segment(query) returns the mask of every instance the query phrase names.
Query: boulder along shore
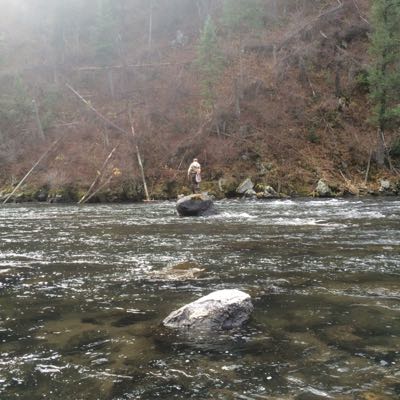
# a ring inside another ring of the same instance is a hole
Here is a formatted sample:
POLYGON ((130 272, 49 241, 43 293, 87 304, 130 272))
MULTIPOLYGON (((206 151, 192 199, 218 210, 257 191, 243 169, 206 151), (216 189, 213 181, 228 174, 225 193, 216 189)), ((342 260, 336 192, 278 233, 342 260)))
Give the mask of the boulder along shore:
MULTIPOLYGON (((312 184, 305 185, 299 183, 298 187, 279 187, 279 184, 271 185, 268 181, 250 177, 240 180, 230 177, 212 181, 203 181, 201 185, 201 192, 206 193, 214 199, 233 198, 262 199, 278 199, 290 197, 305 197, 334 198, 348 196, 398 196, 400 192, 400 177, 382 177, 367 183, 346 181, 339 182, 331 179, 318 179, 312 184)), ((6 202, 11 203, 37 202, 60 203, 77 203, 87 191, 89 187, 76 185, 67 185, 54 188, 47 186, 38 186, 27 184, 20 187, 6 202)), ((142 185, 138 183, 130 185, 117 185, 98 191, 87 202, 96 203, 142 202, 146 197, 142 185)), ((186 196, 190 194, 190 189, 184 184, 165 182, 167 183, 157 185, 150 195, 152 200, 175 200, 180 196, 186 196)), ((9 185, 0 188, 0 203, 4 202, 14 190, 16 185, 9 185)))

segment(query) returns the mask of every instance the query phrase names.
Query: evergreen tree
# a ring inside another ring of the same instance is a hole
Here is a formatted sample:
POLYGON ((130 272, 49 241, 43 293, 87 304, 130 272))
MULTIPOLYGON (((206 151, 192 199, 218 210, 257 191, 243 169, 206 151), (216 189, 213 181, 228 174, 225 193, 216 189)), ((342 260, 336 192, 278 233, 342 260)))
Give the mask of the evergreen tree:
POLYGON ((197 51, 197 58, 196 62, 201 76, 202 94, 204 100, 207 106, 212 106, 214 102, 215 98, 214 86, 216 83, 221 73, 223 66, 223 59, 219 49, 215 24, 214 23, 210 16, 208 16, 201 34, 197 51))
POLYGON ((373 64, 370 69, 369 73, 370 95, 371 99, 374 104, 374 119, 378 128, 379 144, 377 155, 377 160, 379 164, 383 165, 385 156, 385 131, 393 126, 395 123, 400 121, 400 0, 375 0, 372 9, 372 21, 374 29, 371 44, 370 51, 373 58, 373 64))
POLYGON ((118 55, 117 46, 118 33, 117 16, 116 5, 114 1, 108 0, 98 0, 97 9, 97 13, 95 35, 95 41, 96 55, 99 60, 104 63, 107 64, 111 63, 118 55))
POLYGON ((224 0, 223 5, 223 22, 230 30, 237 31, 243 31, 259 29, 263 28, 264 6, 264 2, 261 0, 224 0))

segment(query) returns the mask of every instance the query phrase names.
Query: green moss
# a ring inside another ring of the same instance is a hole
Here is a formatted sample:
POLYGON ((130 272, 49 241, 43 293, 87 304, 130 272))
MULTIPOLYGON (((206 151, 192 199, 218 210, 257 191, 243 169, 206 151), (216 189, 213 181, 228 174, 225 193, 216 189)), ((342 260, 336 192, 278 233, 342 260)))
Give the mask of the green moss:
POLYGON ((176 199, 180 195, 187 195, 192 194, 191 190, 186 184, 181 181, 177 180, 171 180, 158 183, 152 187, 151 198, 158 200, 167 200, 176 199))
POLYGON ((238 197, 236 196, 238 195, 236 191, 236 190, 239 185, 239 183, 235 178, 231 177, 226 177, 221 179, 218 183, 219 188, 221 188, 223 193, 225 197, 230 198, 238 197))
POLYGON ((51 188, 48 192, 48 197, 50 201, 50 202, 69 203, 74 202, 78 202, 80 199, 79 194, 81 193, 81 189, 77 188, 77 187, 68 185, 63 187, 51 188))
POLYGON ((315 144, 319 144, 320 142, 320 138, 316 133, 314 130, 310 130, 307 136, 307 140, 311 143, 315 144))
MULTIPOLYGON (((15 202, 20 203, 24 202, 45 201, 47 198, 47 193, 48 191, 46 187, 27 186, 23 186, 17 190, 13 196, 9 200, 9 202, 15 202)), ((4 199, 13 192, 15 188, 11 186, 5 186, 0 191, 0 198, 4 199)))
POLYGON ((14 189, 14 187, 10 185, 5 185, 7 186, 2 187, 0 191, 0 194, 5 195, 7 195, 11 193, 14 189))
POLYGON ((393 143, 391 146, 390 151, 390 155, 394 158, 400 158, 400 138, 397 138, 393 143))
POLYGON ((254 189, 256 193, 260 193, 265 191, 267 186, 269 186, 262 183, 257 183, 256 185, 255 183, 254 189))
POLYGON ((158 184, 153 186, 151 194, 151 197, 156 200, 168 200, 174 198, 174 196, 170 193, 168 193, 166 186, 162 184, 158 184))
POLYGON ((143 184, 140 183, 135 180, 131 179, 131 180, 128 179, 123 181, 119 189, 114 189, 115 194, 119 193, 119 198, 124 201, 139 201, 144 200, 145 196, 143 184))
POLYGON ((219 189, 218 181, 205 181, 201 182, 200 187, 201 192, 206 192, 211 196, 212 196, 217 199, 221 199, 225 197, 224 193, 219 189))
POLYGON ((314 189, 305 183, 299 182, 299 183, 294 189, 294 191, 297 195, 302 196, 309 196, 312 194, 313 190, 314 189))

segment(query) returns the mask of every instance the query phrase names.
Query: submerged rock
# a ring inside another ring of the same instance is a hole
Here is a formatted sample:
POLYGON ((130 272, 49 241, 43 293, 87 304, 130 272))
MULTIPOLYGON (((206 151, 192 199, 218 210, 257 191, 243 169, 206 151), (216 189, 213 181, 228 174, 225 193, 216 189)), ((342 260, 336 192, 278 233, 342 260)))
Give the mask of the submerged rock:
POLYGON ((89 348, 94 348, 99 349, 104 347, 111 340, 107 332, 98 330, 88 330, 76 334, 69 338, 63 348, 63 352, 68 353, 72 353, 86 350, 89 348))
POLYGON ((180 216, 203 216, 212 215, 216 213, 213 202, 211 198, 205 194, 195 194, 186 196, 178 200, 176 207, 177 211, 180 216))
POLYGON ((175 265, 166 267, 158 271, 154 271, 151 273, 151 277, 156 280, 179 281, 189 280, 196 279, 200 277, 205 274, 205 269, 200 266, 194 262, 185 261, 175 265))
POLYGON ((163 325, 169 328, 189 330, 211 331, 218 330, 227 330, 241 326, 248 321, 253 310, 253 306, 249 295, 236 289, 228 289, 216 291, 193 302, 188 304, 173 312, 163 321, 163 325))

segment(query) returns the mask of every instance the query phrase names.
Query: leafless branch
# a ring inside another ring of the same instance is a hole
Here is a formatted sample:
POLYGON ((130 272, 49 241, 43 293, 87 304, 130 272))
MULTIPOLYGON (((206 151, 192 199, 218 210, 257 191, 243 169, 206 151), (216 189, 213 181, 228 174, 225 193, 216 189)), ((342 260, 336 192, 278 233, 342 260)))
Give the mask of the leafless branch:
POLYGON ((190 64, 190 62, 174 63, 165 62, 165 63, 140 64, 115 65, 111 66, 87 66, 75 68, 74 67, 73 71, 94 71, 111 70, 115 69, 134 68, 143 68, 158 67, 173 66, 190 64))
POLYGON ((120 127, 110 120, 104 116, 96 109, 92 106, 90 102, 86 100, 83 96, 81 96, 79 92, 78 92, 71 86, 67 83, 66 82, 65 86, 69 89, 92 111, 104 122, 118 131, 124 134, 129 135, 129 133, 124 129, 120 127))
POLYGON ((84 195, 79 201, 78 204, 80 204, 84 203, 89 200, 91 196, 89 197, 93 189, 100 180, 102 177, 107 165, 116 149, 117 149, 118 145, 114 147, 105 160, 101 168, 97 173, 96 177, 88 190, 84 195))
POLYGON ((353 4, 354 4, 358 12, 361 19, 369 25, 370 25, 369 21, 364 17, 362 16, 361 11, 358 4, 357 0, 353 0, 353 4))

